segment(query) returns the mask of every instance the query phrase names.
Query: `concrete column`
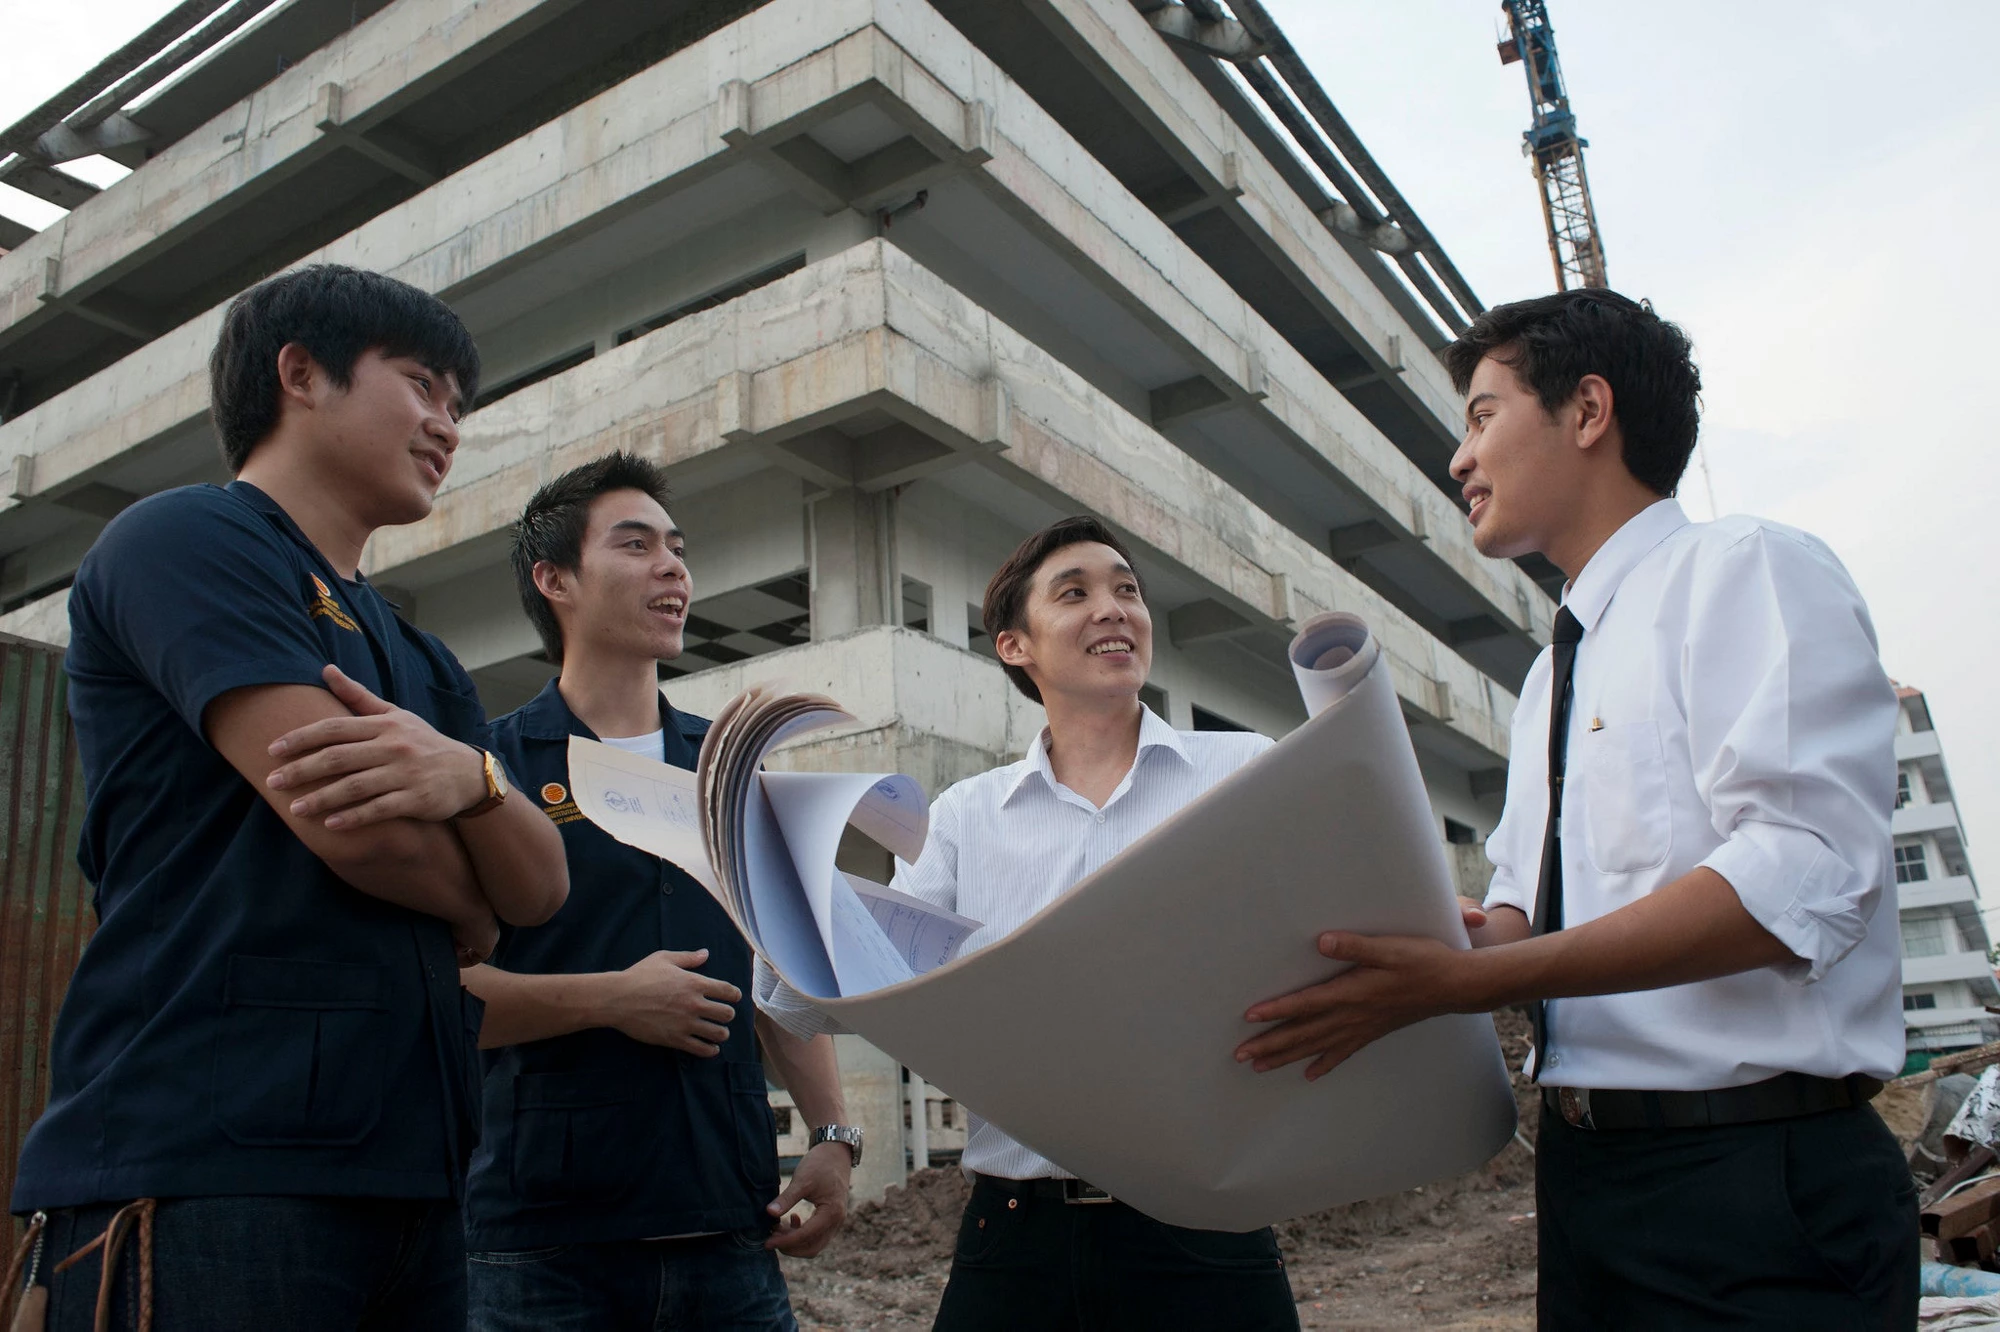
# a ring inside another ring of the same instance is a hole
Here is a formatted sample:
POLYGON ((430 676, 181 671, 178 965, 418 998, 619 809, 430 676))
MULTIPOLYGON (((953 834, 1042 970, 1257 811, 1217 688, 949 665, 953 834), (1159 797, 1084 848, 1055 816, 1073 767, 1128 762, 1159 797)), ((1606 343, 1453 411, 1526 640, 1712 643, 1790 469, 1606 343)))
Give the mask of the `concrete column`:
POLYGON ((906 1069, 909 1116, 909 1159, 911 1171, 928 1169, 930 1165, 928 1134, 927 1086, 919 1073, 906 1069))
POLYGON ((864 1159, 852 1177, 852 1199, 855 1203, 879 1200, 890 1185, 900 1185, 906 1178, 903 1126, 903 1093, 900 1064, 857 1036, 843 1035, 835 1037, 848 1120, 865 1131, 864 1159))
POLYGON ((896 600, 887 594, 896 567, 892 495, 849 488, 822 496, 811 505, 811 631, 814 641, 835 637, 859 628, 895 622, 896 600))

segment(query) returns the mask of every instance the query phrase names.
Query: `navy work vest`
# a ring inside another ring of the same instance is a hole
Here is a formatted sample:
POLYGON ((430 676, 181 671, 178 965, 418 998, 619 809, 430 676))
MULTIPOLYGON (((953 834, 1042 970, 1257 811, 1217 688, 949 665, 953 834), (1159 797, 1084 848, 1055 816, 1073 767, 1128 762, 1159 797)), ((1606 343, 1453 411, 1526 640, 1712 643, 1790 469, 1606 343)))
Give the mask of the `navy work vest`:
MULTIPOLYGON (((549 922, 533 928, 504 928, 492 965, 524 974, 620 971, 656 951, 710 950, 703 972, 736 985, 744 994, 719 1054, 706 1059, 641 1042, 604 1027, 485 1052, 485 1126, 467 1191, 468 1245, 475 1250, 520 1250, 574 1242, 628 1240, 769 1226, 764 1208, 778 1193, 775 1127, 753 1025, 750 949, 708 891, 676 867, 615 840, 579 814, 568 788, 569 736, 596 737, 571 713, 553 679, 530 704, 491 723, 487 743, 561 829, 570 872, 570 898, 549 922)), ((674 710, 661 698, 666 762, 692 770, 709 722, 674 710)))

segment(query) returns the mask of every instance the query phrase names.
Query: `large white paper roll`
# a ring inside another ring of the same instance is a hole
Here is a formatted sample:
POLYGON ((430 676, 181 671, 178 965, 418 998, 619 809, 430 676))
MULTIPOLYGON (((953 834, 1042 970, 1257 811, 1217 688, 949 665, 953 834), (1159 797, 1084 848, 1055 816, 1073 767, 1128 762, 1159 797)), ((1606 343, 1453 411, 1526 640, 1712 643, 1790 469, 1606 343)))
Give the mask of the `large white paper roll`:
MULTIPOLYGON (((1299 1066, 1260 1075, 1231 1057, 1252 1028, 1240 1016, 1253 1002, 1307 986, 1337 971, 1314 947, 1323 930, 1422 935, 1468 947, 1434 817, 1380 648, 1358 617, 1328 614, 1305 625, 1290 655, 1311 720, 1157 828, 1000 942, 888 987, 815 1001, 824 1011, 1031 1148, 1154 1217, 1180 1226, 1242 1230, 1459 1173, 1492 1157, 1515 1132, 1516 1108, 1490 1017, 1442 1016, 1391 1035, 1312 1084, 1299 1066)), ((830 700, 749 694, 724 709, 704 749, 699 783, 682 772, 657 817, 643 799, 640 761, 573 740, 572 774, 580 806, 616 836, 672 857, 691 854, 684 799, 699 786, 706 858, 697 871, 765 959, 805 994, 841 993, 835 921, 818 913, 821 896, 844 900, 828 850, 801 864, 801 846, 772 846, 772 829, 803 817, 778 817, 754 772, 772 738, 844 719, 830 700), (616 767, 622 795, 579 775, 616 767)), ((811 798, 812 775, 796 774, 782 798, 846 810, 874 778, 826 774, 824 799, 811 798)))

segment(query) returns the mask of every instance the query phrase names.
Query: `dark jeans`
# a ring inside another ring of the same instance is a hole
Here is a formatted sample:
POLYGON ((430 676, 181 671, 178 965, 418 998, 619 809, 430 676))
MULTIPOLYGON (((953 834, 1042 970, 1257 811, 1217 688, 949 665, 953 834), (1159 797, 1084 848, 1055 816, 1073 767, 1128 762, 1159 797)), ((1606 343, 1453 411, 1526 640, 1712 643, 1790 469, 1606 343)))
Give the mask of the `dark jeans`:
MULTIPOLYGON (((155 1215, 153 1249, 153 1332, 426 1332, 463 1326, 465 1303, 463 1226, 455 1202, 279 1197, 216 1197, 160 1200, 155 1215)), ((40 1267, 42 1283, 51 1285, 48 1332, 90 1332, 98 1294, 101 1250, 57 1276, 54 1265, 102 1233, 117 1203, 50 1212, 40 1267)), ((110 1327, 135 1328, 140 1288, 140 1242, 136 1228, 125 1241, 115 1274, 110 1327)))
POLYGON ((962 1220, 948 1285, 934 1327, 941 1332, 1106 1332, 1119 1328, 1142 1332, 1258 1332, 1298 1329, 1300 1320, 1272 1230, 1240 1233, 1183 1229, 1159 1222, 1122 1203, 1072 1204, 1053 1199, 1011 1196, 983 1180, 976 1184, 962 1220))
POLYGON ((768 1230, 735 1231, 688 1239, 584 1243, 531 1250, 472 1252, 468 1265, 472 1332, 797 1332, 777 1254, 763 1247, 768 1230))
POLYGON ((1557 1330, 1723 1328, 1790 1329, 1907 1329, 1916 1326, 1919 1258, 1916 1188, 1896 1141, 1871 1107, 1860 1107, 1756 1124, 1684 1129, 1593 1131, 1575 1128, 1544 1108, 1537 1151, 1540 1328, 1557 1330))

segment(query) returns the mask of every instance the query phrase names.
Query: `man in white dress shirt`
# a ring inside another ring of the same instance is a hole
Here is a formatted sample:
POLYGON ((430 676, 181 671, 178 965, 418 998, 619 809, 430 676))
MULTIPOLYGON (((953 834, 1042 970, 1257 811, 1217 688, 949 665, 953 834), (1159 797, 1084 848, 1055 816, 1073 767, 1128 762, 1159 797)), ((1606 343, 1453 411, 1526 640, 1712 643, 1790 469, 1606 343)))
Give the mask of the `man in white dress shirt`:
MULTIPOLYGON (((1094 518, 1075 516, 1028 537, 995 575, 986 592, 982 618, 1010 680, 1047 710, 1047 725, 1023 760, 959 782, 934 801, 928 841, 916 865, 899 866, 895 887, 984 922, 965 944, 968 952, 1006 936, 1134 841, 1270 746, 1271 740, 1251 733, 1177 732, 1139 702, 1152 657, 1152 627, 1139 576, 1119 539, 1094 518)), ((1254 1332, 1299 1327, 1290 1285, 1271 1229, 1240 1233, 1191 1230, 1161 1223, 1107 1196, 975 1117, 961 1164, 974 1181, 936 1326, 946 1332, 1095 1332, 1100 1329, 1254 1332)), ((766 1005, 786 1025, 801 1031, 797 997, 781 986, 766 1005)))
POLYGON ((1493 558, 1543 553, 1569 577, 1552 645, 1531 668, 1517 707, 1504 815, 1487 845, 1495 872, 1472 952, 1418 939, 1322 935, 1321 952, 1354 967, 1328 982, 1251 1008, 1249 1019, 1280 1023, 1238 1048, 1261 1071, 1309 1058, 1312 1078, 1388 1031, 1433 1015, 1528 1003, 1537 1031, 1540 1318, 1543 1328, 1913 1327, 1918 1259, 1915 1189, 1897 1145, 1867 1101, 1904 1060, 1896 905, 1889 884, 1895 704, 1864 603, 1840 563, 1816 537, 1750 517, 1691 524, 1672 497, 1696 441, 1699 380, 1685 335, 1647 308, 1591 288, 1489 310, 1444 355, 1466 403, 1467 434, 1451 468, 1463 485, 1478 550, 1493 558))

